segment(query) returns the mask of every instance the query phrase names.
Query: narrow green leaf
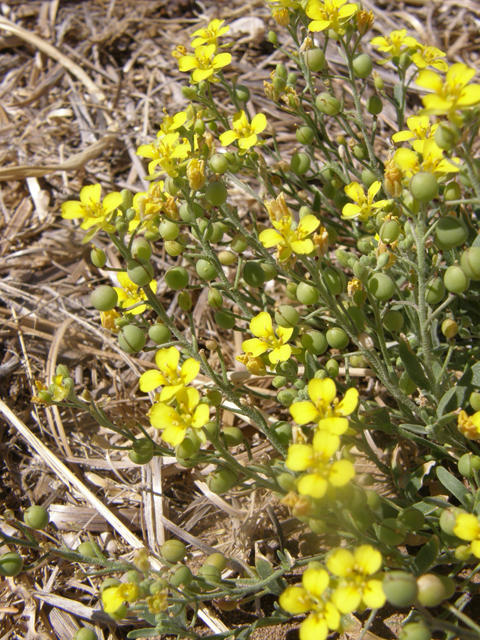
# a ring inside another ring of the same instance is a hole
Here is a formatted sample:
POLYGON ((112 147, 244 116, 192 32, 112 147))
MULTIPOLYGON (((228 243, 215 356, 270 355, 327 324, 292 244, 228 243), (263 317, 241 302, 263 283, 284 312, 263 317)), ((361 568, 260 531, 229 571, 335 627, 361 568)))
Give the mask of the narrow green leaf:
POLYGON ((470 493, 466 487, 462 483, 443 467, 437 467, 436 472, 439 481, 454 497, 458 499, 461 504, 468 509, 470 508, 470 493))
POLYGON ((411 380, 421 388, 430 391, 430 384, 425 374, 418 358, 411 348, 406 340, 400 339, 399 342, 399 354, 406 371, 411 380))
POLYGON ((410 566, 412 573, 417 577, 427 572, 430 568, 436 564, 436 562, 440 546, 439 538, 434 534, 429 541, 422 547, 413 561, 410 566))

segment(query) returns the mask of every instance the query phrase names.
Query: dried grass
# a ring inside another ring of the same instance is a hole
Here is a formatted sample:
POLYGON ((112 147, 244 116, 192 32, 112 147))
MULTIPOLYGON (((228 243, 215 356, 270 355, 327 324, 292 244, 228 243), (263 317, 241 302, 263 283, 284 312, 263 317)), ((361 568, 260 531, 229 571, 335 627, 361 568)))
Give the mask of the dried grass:
MULTIPOLYGON (((197 3, 186 0, 86 0, 75 2, 11 0, 1 3, 0 32, 0 166, 0 333, 2 346, 0 420, 1 473, 0 504, 18 514, 32 503, 45 504, 66 544, 73 546, 92 534, 106 552, 130 559, 132 549, 148 546, 154 554, 170 532, 188 543, 194 556, 218 549, 235 558, 228 571, 236 571, 252 559, 254 542, 273 560, 275 548, 302 536, 298 523, 260 491, 222 499, 209 491, 202 472, 181 468, 172 456, 139 469, 117 450, 106 451, 92 436, 104 436, 117 445, 123 444, 119 437, 93 423, 89 417, 59 409, 43 410, 30 403, 35 381, 49 378, 59 363, 68 365, 79 389, 88 388, 96 400, 108 395, 111 420, 121 423, 133 417, 150 428, 144 414, 150 404, 145 397, 132 404, 140 373, 152 365, 151 354, 129 357, 101 327, 89 303, 89 289, 106 276, 91 266, 79 233, 58 218, 60 202, 76 196, 83 185, 98 181, 107 189, 143 190, 145 171, 134 149, 154 136, 164 108, 175 111, 187 104, 180 91, 184 81, 170 52, 176 45, 189 43, 188 35, 203 15, 236 21, 232 72, 252 89, 251 110, 268 110, 270 123, 288 150, 295 146, 294 120, 272 106, 263 95, 263 83, 282 56, 265 43, 264 30, 273 26, 263 0, 197 3)), ((124 638, 132 622, 116 625, 100 611, 97 598, 98 581, 78 580, 73 566, 60 561, 0 583, 0 626, 2 638, 71 638, 81 620, 93 622, 100 638, 124 638)), ((478 68, 480 7, 474 0, 383 2, 363 2, 376 13, 378 32, 405 26, 419 39, 447 50, 449 62, 462 61, 478 68)), ((233 369, 239 345, 218 334, 204 296, 198 296, 194 315, 201 338, 216 337, 233 369)), ((225 411, 225 421, 242 427, 251 441, 253 458, 259 460, 274 453, 252 427, 225 411)), ((199 616, 214 633, 227 628, 219 611, 205 607, 199 616)), ((386 110, 381 116, 382 138, 388 139, 393 115, 386 110)), ((170 297, 159 284, 170 313, 180 314, 175 297, 170 297)), ((277 639, 285 637, 291 626, 261 633, 277 639)), ((390 88, 396 79, 393 72, 382 70, 384 81, 390 88)), ((333 55, 329 63, 341 69, 343 60, 333 55)), ((236 456, 243 465, 249 462, 241 448, 236 456)), ((266 382, 259 379, 252 383, 265 391, 266 382)), ((237 370, 232 374, 238 381, 245 374, 237 370)), ((161 271, 165 266, 164 258, 156 258, 161 271)), ((358 370, 357 375, 369 376, 369 370, 358 370)), ((187 333, 189 324, 179 315, 187 333)), ((2 530, 9 527, 0 516, 2 530)))

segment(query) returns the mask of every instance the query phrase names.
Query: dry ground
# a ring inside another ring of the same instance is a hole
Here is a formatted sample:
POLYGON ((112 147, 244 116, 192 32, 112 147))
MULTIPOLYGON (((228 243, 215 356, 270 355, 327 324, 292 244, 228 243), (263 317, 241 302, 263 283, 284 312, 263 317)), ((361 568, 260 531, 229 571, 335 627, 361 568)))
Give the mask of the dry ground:
MULTIPOLYGON (((254 541, 273 561, 279 538, 270 509, 274 508, 293 550, 307 553, 311 541, 286 513, 260 495, 236 495, 227 502, 209 493, 200 473, 178 467, 174 458, 139 469, 118 452, 105 450, 97 436, 103 433, 88 417, 57 410, 46 411, 30 403, 35 381, 49 379, 59 363, 68 365, 79 389, 87 387, 96 399, 109 395, 108 413, 113 420, 144 419, 148 398, 132 404, 132 396, 138 395, 138 377, 151 363, 151 353, 138 358, 125 356, 101 326, 89 303, 90 287, 104 279, 91 265, 79 232, 59 218, 60 202, 77 197, 82 185, 100 182, 106 190, 129 188, 134 192, 145 190, 145 169, 134 150, 155 136, 164 107, 171 112, 187 105, 180 91, 184 78, 170 52, 179 44, 188 45, 190 33, 207 18, 221 17, 233 24, 233 64, 228 70, 251 88, 254 112, 268 106, 269 119, 286 148, 294 146, 294 121, 272 108, 263 95, 263 83, 281 57, 265 39, 266 31, 274 26, 263 0, 246 1, 140 0, 29 1, 11 0, 0 3, 0 392, 4 402, 0 422, 0 505, 18 515, 33 502, 48 506, 59 536, 71 547, 92 534, 106 552, 131 558, 132 549, 145 544, 155 552, 168 533, 180 525, 195 557, 212 546, 251 563, 254 541)), ((4 638, 70 638, 80 622, 96 617, 98 580, 83 580, 67 562, 57 562, 0 582, 0 637, 4 638)), ((405 27, 419 40, 446 50, 450 62, 461 61, 478 68, 480 41, 480 5, 473 0, 422 1, 363 3, 376 12, 378 33, 405 27)), ((271 602, 263 602, 228 619, 213 607, 204 612, 209 627, 244 623, 271 609, 271 602)), ((195 313, 199 328, 207 338, 215 332, 204 298, 199 297, 195 313)), ((131 626, 97 624, 98 637, 123 639, 131 626)), ((262 637, 294 638, 296 624, 261 632, 262 637)), ((252 434, 254 456, 269 455, 268 446, 252 434)), ((375 632, 385 638, 394 636, 389 628, 380 622, 375 632)), ((225 342, 225 352, 232 361, 238 345, 225 342)), ((390 131, 388 111, 382 122, 386 136, 390 131)), ((388 87, 394 76, 386 69, 383 74, 388 87)), ((164 256, 156 259, 158 268, 165 268, 164 256)), ((360 623, 348 635, 357 638, 360 623)), ((175 312, 176 299, 165 300, 175 312)))

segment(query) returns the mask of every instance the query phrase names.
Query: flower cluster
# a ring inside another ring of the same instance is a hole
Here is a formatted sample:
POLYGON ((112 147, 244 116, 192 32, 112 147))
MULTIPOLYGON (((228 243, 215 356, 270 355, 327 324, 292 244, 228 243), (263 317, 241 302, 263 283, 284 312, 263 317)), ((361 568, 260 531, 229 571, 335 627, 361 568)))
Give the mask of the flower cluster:
POLYGON ((480 439, 480 411, 478 411, 471 416, 470 416, 463 410, 461 410, 458 416, 457 423, 459 431, 469 440, 476 440, 480 439))
POLYGON ((467 550, 468 551, 477 558, 480 558, 480 518, 472 514, 464 513, 460 513, 455 520, 455 525, 453 529, 453 532, 457 537, 470 543, 467 550))
POLYGON ((61 206, 62 218, 67 219, 82 218, 80 228, 88 231, 81 242, 88 243, 101 228, 108 233, 115 233, 114 222, 118 208, 123 202, 121 194, 117 192, 109 193, 102 200, 101 193, 101 184, 96 184, 83 187, 80 193, 80 202, 76 201, 70 201, 64 202, 61 206))
POLYGON ((324 640, 331 631, 340 631, 341 614, 347 614, 357 610, 382 607, 386 600, 378 574, 382 564, 382 555, 370 545, 362 545, 352 552, 343 548, 334 549, 329 555, 326 564, 328 571, 317 562, 311 562, 302 576, 302 586, 292 586, 287 588, 280 597, 279 602, 283 609, 294 615, 310 613, 300 626, 300 640, 324 640))
MULTIPOLYGON (((180 444, 184 439, 189 428, 200 430, 208 421, 210 411, 208 405, 200 403, 200 393, 195 388, 187 387, 197 376, 200 369, 199 363, 192 358, 187 358, 179 368, 180 353, 176 347, 171 347, 167 349, 161 349, 156 353, 155 360, 158 370, 151 370, 143 373, 140 379, 140 389, 144 392, 149 392, 162 386, 162 389, 149 413, 150 422, 155 428, 163 430, 162 439, 173 446, 180 444)), ((197 431, 201 440, 203 434, 197 431)))
MULTIPOLYGON (((266 312, 262 312, 251 320, 249 327, 252 334, 257 337, 242 342, 242 348, 246 354, 253 358, 257 358, 268 351, 268 356, 270 363, 275 364, 289 359, 292 353, 292 348, 288 343, 293 334, 294 328, 289 328, 277 327, 276 332, 273 329, 271 316, 266 312)), ((237 359, 241 361, 239 356, 237 359)))
POLYGON ((224 21, 216 19, 210 22, 208 27, 197 30, 191 36, 195 38, 192 43, 194 50, 194 54, 186 55, 175 55, 178 59, 180 71, 185 72, 192 71, 191 78, 191 83, 196 84, 202 81, 219 82, 217 75, 222 68, 230 64, 231 60, 231 54, 227 53, 218 53, 218 38, 229 31, 229 26, 222 26, 224 21))

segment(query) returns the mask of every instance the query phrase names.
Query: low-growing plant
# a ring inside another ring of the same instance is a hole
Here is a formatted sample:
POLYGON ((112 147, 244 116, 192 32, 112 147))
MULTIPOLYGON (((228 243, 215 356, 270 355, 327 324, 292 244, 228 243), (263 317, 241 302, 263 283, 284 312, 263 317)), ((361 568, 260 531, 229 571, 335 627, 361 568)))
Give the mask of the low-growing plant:
MULTIPOLYGON (((181 93, 191 102, 183 112, 165 113, 156 139, 139 147, 138 156, 148 159, 150 187, 145 193, 101 193, 100 184, 83 186, 79 199, 62 203, 62 218, 79 221, 87 244, 101 234, 116 249, 122 268, 110 267, 105 252, 92 245, 92 264, 116 276, 118 287, 103 283, 92 292, 91 303, 125 352, 155 351, 155 367, 140 375, 140 393, 153 393, 154 401, 145 418, 160 434, 153 439, 142 422, 118 426, 86 390, 77 390, 67 368, 60 366, 53 380, 38 384, 36 403, 85 411, 112 433, 135 464, 148 464, 154 456, 173 456, 185 467, 214 468, 206 477, 209 489, 220 496, 239 488, 272 493, 318 538, 318 554, 297 559, 284 549, 273 564, 258 553, 255 566, 231 564, 232 559, 214 553, 194 575, 188 564, 187 548, 179 539, 166 541, 159 556, 144 550, 130 563, 108 560, 95 545, 72 550, 49 547, 45 554, 96 567, 88 575, 125 573, 122 580, 107 578, 99 591, 104 609, 114 620, 133 619, 147 624, 127 634, 131 638, 168 634, 196 638, 193 628, 200 605, 213 600, 225 611, 269 593, 279 598, 272 616, 211 636, 247 638, 259 626, 279 624, 301 614, 300 640, 320 640, 347 627, 350 614, 370 610, 366 628, 387 601, 406 612, 401 640, 429 639, 435 631, 467 640, 479 638, 480 626, 462 611, 473 595, 480 554, 480 353, 477 341, 480 325, 479 159, 475 158, 480 120, 480 85, 472 82, 476 71, 462 63, 448 64, 444 51, 422 44, 402 30, 371 38, 374 13, 346 0, 267 0, 276 23, 287 31, 292 45, 283 49, 276 31, 267 38, 285 57, 265 84, 265 95, 297 122, 297 150, 286 152, 266 114, 253 112, 249 90, 229 76, 228 25, 217 19, 192 34, 192 50, 179 45, 173 53, 187 81, 181 93), (198 295, 207 288, 211 320, 223 337, 246 334, 236 359, 247 370, 241 382, 232 382, 231 367, 217 341, 200 335, 192 314, 198 295), (270 459, 241 464, 229 449, 250 446, 241 422, 251 424, 275 451, 270 459), (233 188, 258 205, 241 211, 230 201, 233 188), (389 65, 398 78, 392 92, 385 87, 380 65, 389 65), (158 272, 151 258, 163 251, 173 259, 166 272, 158 272), (357 475, 357 458, 367 458, 377 469, 377 475, 357 475), (371 486, 377 478, 389 479, 396 491, 388 497, 371 486), (420 90, 421 106, 407 118, 412 85, 420 90), (188 331, 166 310, 174 294, 188 331), (345 60, 340 74, 327 62, 333 49, 345 60), (269 381, 274 396, 249 385, 259 377, 269 381), (221 424, 224 408, 237 416, 237 428, 221 424), (396 119, 394 131, 380 117, 387 106, 396 119), (339 541, 326 550, 324 534, 339 541), (378 65, 372 61, 372 48, 382 55, 378 65), (367 387, 366 374, 377 382, 367 387)), ((25 526, 10 517, 22 536, 2 536, 10 546, 41 549, 28 527, 42 531, 49 518, 37 506, 25 514, 25 526)), ((26 567, 16 551, 0 556, 0 574, 13 577, 26 567)))

